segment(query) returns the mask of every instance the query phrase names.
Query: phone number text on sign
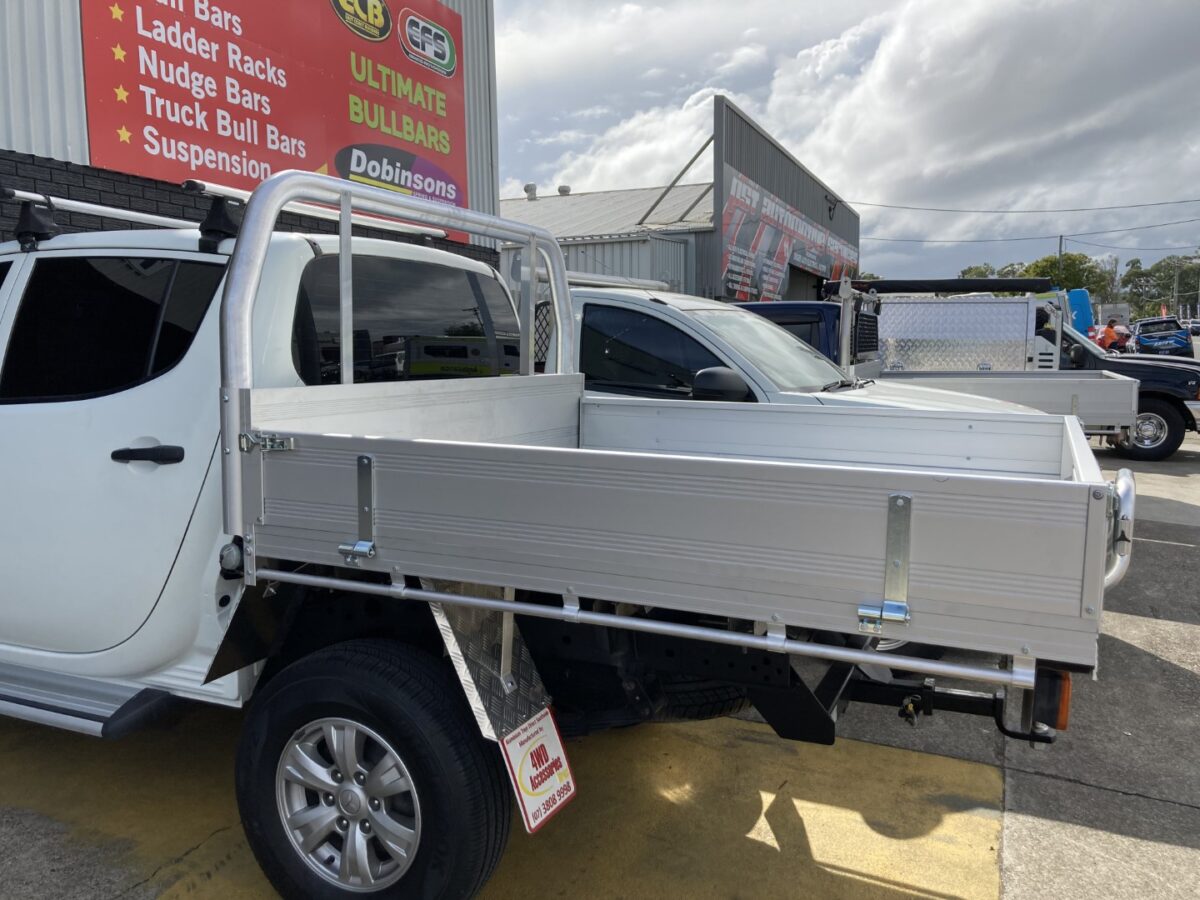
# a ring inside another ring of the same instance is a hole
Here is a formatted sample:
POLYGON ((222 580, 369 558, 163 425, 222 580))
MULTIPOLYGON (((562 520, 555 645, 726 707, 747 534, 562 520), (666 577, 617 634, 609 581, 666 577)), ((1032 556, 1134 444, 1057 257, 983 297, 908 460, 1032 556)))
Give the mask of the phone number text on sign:
POLYGON ((549 709, 544 709, 502 739, 501 743, 506 764, 522 813, 526 829, 531 833, 539 829, 552 816, 564 807, 576 794, 576 787, 560 737, 549 709))

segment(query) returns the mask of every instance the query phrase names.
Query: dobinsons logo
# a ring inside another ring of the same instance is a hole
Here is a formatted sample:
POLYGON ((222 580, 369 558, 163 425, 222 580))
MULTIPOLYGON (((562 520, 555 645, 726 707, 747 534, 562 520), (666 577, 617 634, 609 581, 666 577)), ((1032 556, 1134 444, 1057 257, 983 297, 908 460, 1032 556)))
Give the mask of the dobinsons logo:
POLYGON ((347 27, 356 34, 368 40, 377 42, 385 40, 392 32, 392 17, 384 0, 330 0, 335 12, 347 27))
POLYGON ((449 77, 454 75, 457 67, 457 54, 455 45, 449 31, 442 26, 428 19, 409 8, 405 8, 399 13, 398 20, 401 24, 399 31, 399 38, 405 54, 414 61, 442 75, 449 77))

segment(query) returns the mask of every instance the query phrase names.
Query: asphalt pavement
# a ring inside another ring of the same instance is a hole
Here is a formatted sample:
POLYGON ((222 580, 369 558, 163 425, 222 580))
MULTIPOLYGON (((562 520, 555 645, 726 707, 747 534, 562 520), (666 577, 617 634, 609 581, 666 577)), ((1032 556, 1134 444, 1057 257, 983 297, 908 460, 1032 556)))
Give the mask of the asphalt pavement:
MULTIPOLYGON (((1076 678, 1071 726, 1053 747, 1036 750, 1001 737, 988 721, 941 712, 910 729, 888 708, 850 707, 833 748, 783 742, 761 724, 739 720, 637 727, 593 736, 568 745, 580 786, 580 797, 535 837, 515 827, 509 850, 484 896, 498 900, 533 897, 858 898, 1198 898, 1200 892, 1200 441, 1193 434, 1170 462, 1138 465, 1138 516, 1133 564, 1125 582, 1106 597, 1098 679, 1076 678)), ((242 839, 232 792, 232 760, 241 714, 232 710, 196 709, 175 722, 111 743, 0 719, 0 898, 263 898, 273 896, 242 839)), ((1107 471, 1128 464, 1100 448, 1096 454, 1107 471)))

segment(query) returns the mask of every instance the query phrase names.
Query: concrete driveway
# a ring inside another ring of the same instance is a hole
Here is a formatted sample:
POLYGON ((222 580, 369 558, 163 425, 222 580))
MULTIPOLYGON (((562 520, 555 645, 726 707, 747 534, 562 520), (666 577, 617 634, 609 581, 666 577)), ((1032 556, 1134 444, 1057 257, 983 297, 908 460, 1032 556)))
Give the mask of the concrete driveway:
MULTIPOLYGON (((1129 577, 1106 600, 1099 681, 1076 679, 1071 728, 1053 748, 1037 750, 1000 738, 989 721, 942 712, 910 729, 888 708, 852 707, 837 746, 821 747, 779 741, 764 725, 739 720, 643 727, 597 735, 569 745, 582 793, 557 821, 532 838, 515 826, 507 855, 487 890, 487 898, 565 897, 824 898, 1200 898, 1200 440, 1193 435, 1171 462, 1137 466, 1139 497, 1135 558, 1129 577)), ((25 898, 272 897, 243 840, 232 794, 232 759, 240 718, 238 712, 198 708, 170 727, 155 728, 114 744, 0 719, 0 896, 25 898)), ((1105 450, 1096 451, 1106 469, 1124 464, 1105 450)))

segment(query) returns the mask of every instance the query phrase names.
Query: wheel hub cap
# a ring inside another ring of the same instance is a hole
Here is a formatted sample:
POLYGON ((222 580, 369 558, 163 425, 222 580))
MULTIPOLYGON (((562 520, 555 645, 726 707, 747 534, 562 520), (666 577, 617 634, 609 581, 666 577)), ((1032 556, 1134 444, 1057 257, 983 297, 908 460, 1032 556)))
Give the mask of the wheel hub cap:
POLYGON ((1146 448, 1155 447, 1165 439, 1167 430, 1166 422, 1159 416, 1152 413, 1145 413, 1138 416, 1135 431, 1135 439, 1138 445, 1146 448))
POLYGON ((283 748, 276 774, 276 800, 284 830, 293 847, 309 867, 323 879, 353 893, 374 893, 394 885, 408 871, 419 848, 421 829, 421 809, 415 787, 399 753, 377 733, 364 725, 344 718, 325 718, 310 723, 297 731, 283 748))
POLYGON ((365 808, 366 804, 360 795, 355 789, 348 788, 343 790, 338 799, 338 805, 341 811, 345 816, 352 817, 357 817, 362 811, 365 808))

